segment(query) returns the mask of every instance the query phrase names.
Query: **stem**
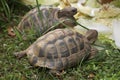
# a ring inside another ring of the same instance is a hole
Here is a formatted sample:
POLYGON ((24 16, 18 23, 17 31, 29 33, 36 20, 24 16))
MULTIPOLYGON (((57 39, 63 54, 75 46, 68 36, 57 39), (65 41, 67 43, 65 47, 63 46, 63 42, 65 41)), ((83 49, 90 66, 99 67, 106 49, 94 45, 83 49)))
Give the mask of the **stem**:
POLYGON ((90 29, 86 27, 77 22, 76 23, 76 24, 87 30, 88 30, 90 29))

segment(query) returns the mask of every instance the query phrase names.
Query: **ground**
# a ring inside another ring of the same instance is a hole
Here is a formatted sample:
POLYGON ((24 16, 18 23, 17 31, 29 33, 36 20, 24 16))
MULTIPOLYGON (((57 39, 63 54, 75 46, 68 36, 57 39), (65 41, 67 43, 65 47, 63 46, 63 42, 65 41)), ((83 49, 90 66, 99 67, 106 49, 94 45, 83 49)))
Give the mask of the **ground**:
MULTIPOLYGON (((99 36, 99 38, 96 44, 97 44, 102 47, 102 50, 99 50, 99 52, 95 59, 85 61, 80 63, 76 66, 72 68, 65 70, 66 73, 64 74, 59 78, 56 77, 50 74, 49 71, 43 68, 44 69, 33 68, 28 62, 27 58, 25 57, 20 60, 16 58, 13 54, 15 52, 20 51, 25 49, 36 40, 36 38, 32 36, 29 40, 22 40, 20 35, 18 35, 15 37, 13 37, 9 36, 7 31, 9 24, 12 28, 13 26, 10 24, 18 24, 21 18, 22 17, 18 18, 20 13, 22 15, 28 11, 29 9, 26 10, 26 8, 18 9, 18 7, 20 8, 22 7, 15 4, 15 1, 14 4, 12 7, 13 8, 16 8, 17 5, 17 9, 14 9, 15 11, 14 10, 10 16, 9 12, 8 10, 8 15, 6 12, 6 16, 3 16, 3 13, 0 14, 1 19, 0 20, 0 80, 59 80, 57 79, 64 80, 120 80, 120 50, 115 47, 114 41, 107 38, 103 35, 99 36), (21 12, 17 10, 22 10, 21 12), (2 19, 3 17, 3 21, 2 19), (16 14, 13 14, 14 13, 16 14), (9 17, 11 18, 8 18, 9 17)), ((3 10, 0 5, 0 11, 4 11, 3 10)), ((10 2, 9 4, 11 4, 10 2)), ((11 6, 10 8, 11 10, 11 6)), ((7 9, 5 10, 7 11, 7 9)))
MULTIPOLYGON (((5 32, 1 32, 0 39, 0 80, 36 80, 57 80, 57 78, 56 77, 51 75, 48 70, 35 68, 32 68, 28 62, 27 58, 26 57, 19 60, 13 55, 14 52, 23 50, 27 48, 35 39, 32 39, 28 41, 21 40, 17 37, 14 37, 14 38, 7 35, 7 34, 6 30, 5 32)), ((75 67, 65 70, 66 72, 65 74, 61 76, 63 80, 90 80, 88 79, 92 78, 92 80, 119 80, 120 78, 120 50, 118 49, 114 46, 114 42, 112 40, 106 39, 103 37, 99 38, 98 43, 98 45, 100 41, 102 45, 103 43, 102 47, 104 47, 104 49, 99 51, 98 55, 94 59, 82 62, 78 65, 75 67)))

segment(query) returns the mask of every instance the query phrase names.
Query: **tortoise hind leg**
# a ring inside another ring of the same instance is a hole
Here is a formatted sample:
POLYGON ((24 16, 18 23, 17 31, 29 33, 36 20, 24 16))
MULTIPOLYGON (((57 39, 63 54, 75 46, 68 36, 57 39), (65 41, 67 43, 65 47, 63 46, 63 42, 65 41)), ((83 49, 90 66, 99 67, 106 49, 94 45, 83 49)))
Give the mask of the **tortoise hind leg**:
POLYGON ((15 56, 19 59, 20 59, 25 56, 26 56, 26 50, 25 50, 23 51, 22 51, 14 53, 15 56))

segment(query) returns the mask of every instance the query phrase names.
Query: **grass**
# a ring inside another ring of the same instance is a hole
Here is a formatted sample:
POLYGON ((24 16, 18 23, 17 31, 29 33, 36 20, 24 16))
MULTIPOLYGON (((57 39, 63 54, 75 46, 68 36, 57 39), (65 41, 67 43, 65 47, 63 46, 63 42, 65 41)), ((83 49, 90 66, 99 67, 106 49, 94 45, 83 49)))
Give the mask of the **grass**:
MULTIPOLYGON (((19 22, 19 18, 14 16, 19 16, 24 14, 25 13, 30 9, 26 8, 25 9, 24 8, 23 5, 17 5, 24 9, 20 14, 19 15, 16 7, 15 9, 14 7, 15 11, 11 11, 11 9, 13 9, 13 7, 11 8, 10 4, 12 3, 12 2, 8 4, 5 4, 9 6, 10 7, 6 7, 9 9, 5 9, 9 12, 4 13, 4 10, 3 11, 1 7, 0 5, 0 9, 5 15, 4 17, 0 15, 1 17, 1 21, 0 21, 2 29, 2 31, 0 31, 1 35, 0 36, 0 80, 58 80, 58 78, 50 74, 49 74, 48 70, 35 68, 32 68, 28 62, 27 58, 26 57, 19 60, 14 57, 13 53, 19 51, 26 49, 29 45, 33 43, 36 39, 35 37, 30 37, 29 40, 23 41, 25 40, 22 40, 20 35, 18 33, 18 37, 14 37, 14 38, 7 35, 8 34, 6 30, 7 28, 7 26, 11 25, 12 20, 13 21, 17 21, 16 22, 14 25, 18 22, 19 22), (27 10, 26 12, 23 11, 27 10), (3 18, 5 17, 6 19, 3 18), (10 16, 9 14, 10 12, 10 16), (12 15, 11 13, 12 12, 12 15), (10 17, 7 17, 8 16, 10 17)), ((61 80, 120 80, 120 50, 115 47, 114 41, 111 40, 106 38, 106 37, 101 35, 100 37, 99 35, 99 39, 97 43, 97 44, 101 45, 105 48, 104 49, 99 51, 98 55, 94 59, 86 61, 72 68, 65 70, 66 72, 65 74, 61 76, 61 80)), ((13 1, 15 0, 11 0, 13 1)))
MULTIPOLYGON (((4 34, 0 35, 0 70, 0 80, 59 80, 56 78, 49 74, 48 70, 41 69, 35 68, 31 68, 30 64, 29 64, 27 59, 26 57, 21 59, 21 60, 16 59, 13 54, 14 52, 23 50, 27 48, 34 40, 28 41, 22 41, 17 38, 18 37, 12 38, 6 34, 8 33, 5 32, 4 34)), ((66 70, 66 74, 62 75, 62 79, 65 80, 87 80, 90 78, 94 78, 91 80, 119 80, 120 78, 120 50, 116 49, 113 45, 115 44, 110 40, 105 39, 101 41, 101 42, 105 48, 106 49, 101 50, 98 55, 94 59, 86 61, 81 64, 76 66, 77 67, 71 68, 66 70)), ((102 38, 98 39, 101 40, 101 39, 102 38)))
POLYGON ((14 0, 8 1, 10 0, 0 0, 0 29, 5 29, 9 26, 12 26, 17 25, 21 18, 21 16, 23 16, 26 12, 27 11, 31 10, 30 9, 30 7, 26 6, 21 3, 19 2, 21 1, 14 0), (17 10, 22 10, 20 12, 17 10))

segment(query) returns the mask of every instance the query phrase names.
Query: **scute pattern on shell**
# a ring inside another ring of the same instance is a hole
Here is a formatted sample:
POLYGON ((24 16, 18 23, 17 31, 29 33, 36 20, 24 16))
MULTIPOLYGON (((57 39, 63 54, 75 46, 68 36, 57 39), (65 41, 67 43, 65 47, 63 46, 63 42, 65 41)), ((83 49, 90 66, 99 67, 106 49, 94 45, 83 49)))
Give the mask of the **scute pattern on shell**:
POLYGON ((74 16, 77 12, 77 9, 73 7, 67 7, 63 9, 60 9, 56 7, 49 7, 51 6, 43 7, 41 6, 38 11, 38 8, 35 8, 29 11, 23 18, 20 23, 19 23, 17 28, 20 33, 25 35, 22 36, 27 37, 28 35, 32 35, 28 33, 30 33, 33 32, 31 33, 37 36, 41 36, 39 35, 44 34, 52 29, 52 30, 57 28, 61 28, 65 27, 65 25, 70 27, 74 27, 76 24, 74 16))
POLYGON ((26 29, 32 29, 37 30, 42 33, 43 32, 47 29, 49 28, 58 21, 57 16, 56 14, 59 9, 60 8, 52 7, 40 7, 40 14, 39 16, 39 12, 37 8, 35 8, 31 10, 26 14, 18 25, 18 29, 21 31, 25 30, 26 29))
POLYGON ((55 70, 62 70, 66 68, 71 67, 77 64, 78 64, 79 61, 83 59, 81 58, 85 58, 89 55, 91 48, 91 47, 86 38, 81 34, 70 29, 56 29, 56 30, 49 32, 43 36, 37 39, 38 40, 34 42, 27 50, 27 54, 30 61, 30 64, 34 66, 44 67, 55 70))

